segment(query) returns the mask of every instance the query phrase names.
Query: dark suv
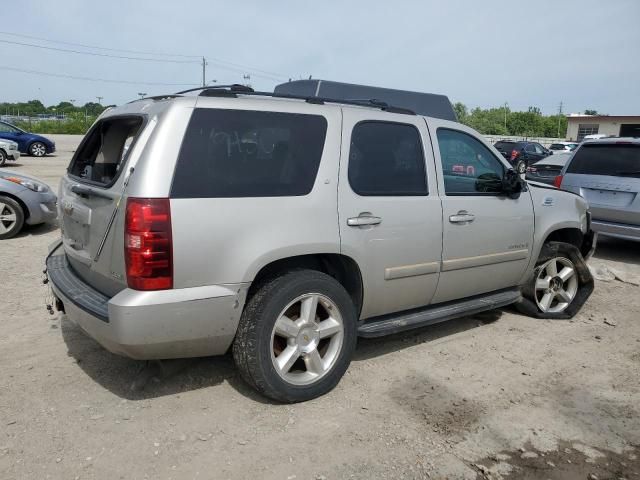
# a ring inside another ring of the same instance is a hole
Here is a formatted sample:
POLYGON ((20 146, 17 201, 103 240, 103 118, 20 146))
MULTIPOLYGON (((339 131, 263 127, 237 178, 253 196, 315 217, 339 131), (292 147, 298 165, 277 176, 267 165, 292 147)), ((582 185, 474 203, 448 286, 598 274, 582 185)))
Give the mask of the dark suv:
POLYGON ((525 173, 527 166, 535 163, 554 153, 536 142, 505 140, 500 140, 493 145, 514 167, 518 173, 525 173))

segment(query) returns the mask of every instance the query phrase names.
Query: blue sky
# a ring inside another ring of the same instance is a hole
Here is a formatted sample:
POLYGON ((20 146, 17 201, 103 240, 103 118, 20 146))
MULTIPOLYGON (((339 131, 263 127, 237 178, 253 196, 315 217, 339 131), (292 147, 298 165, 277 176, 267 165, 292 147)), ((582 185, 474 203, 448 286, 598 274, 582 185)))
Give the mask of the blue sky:
POLYGON ((534 105, 551 114, 563 100, 565 112, 578 112, 588 108, 611 114, 640 114, 640 0, 551 0, 345 1, 246 1, 224 2, 201 0, 139 2, 131 1, 88 2, 80 0, 20 0, 5 6, 0 36, 0 101, 25 101, 37 97, 47 104, 73 99, 81 104, 101 96, 103 104, 119 104, 137 97, 138 92, 153 94, 177 91, 181 86, 109 83, 34 75, 6 68, 119 81, 200 84, 202 71, 197 58, 169 57, 186 63, 166 63, 84 55, 36 48, 6 42, 27 43, 113 55, 166 59, 170 58, 85 48, 24 37, 29 36, 73 43, 136 51, 205 56, 208 60, 206 80, 221 83, 243 82, 243 74, 250 74, 252 86, 264 90, 290 78, 319 78, 445 94, 470 106, 498 106, 507 102, 516 111, 534 105))

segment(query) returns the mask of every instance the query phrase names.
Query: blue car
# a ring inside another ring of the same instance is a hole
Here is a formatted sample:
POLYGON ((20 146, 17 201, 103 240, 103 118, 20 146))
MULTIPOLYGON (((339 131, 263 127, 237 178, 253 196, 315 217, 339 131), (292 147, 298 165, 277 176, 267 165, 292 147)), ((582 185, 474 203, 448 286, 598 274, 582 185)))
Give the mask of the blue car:
POLYGON ((35 134, 29 133, 17 127, 6 122, 0 121, 0 139, 6 139, 14 141, 18 144, 18 148, 21 153, 37 157, 41 157, 45 155, 55 152, 55 143, 47 138, 35 134))

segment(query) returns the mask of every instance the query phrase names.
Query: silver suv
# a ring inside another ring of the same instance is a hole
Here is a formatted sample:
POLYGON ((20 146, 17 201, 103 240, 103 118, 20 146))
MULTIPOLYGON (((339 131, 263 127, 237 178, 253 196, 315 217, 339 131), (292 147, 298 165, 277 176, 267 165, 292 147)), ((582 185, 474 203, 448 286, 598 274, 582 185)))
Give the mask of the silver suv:
POLYGON ((582 307, 594 285, 584 261, 595 245, 585 200, 579 196, 542 185, 526 184, 476 131, 454 121, 419 115, 378 100, 368 102, 257 92, 233 86, 144 99, 108 111, 93 125, 75 154, 59 188, 62 242, 52 246, 45 262, 58 309, 111 352, 137 359, 156 359, 225 354, 231 347, 237 367, 245 380, 264 395, 283 402, 303 401, 324 394, 336 385, 350 363, 358 337, 381 336, 511 304, 537 318, 570 318, 582 307))
POLYGON ((640 138, 606 138, 583 142, 565 166, 561 176, 556 177, 556 185, 564 190, 570 191, 583 196, 588 202, 593 213, 593 229, 600 234, 631 240, 640 241, 640 138))

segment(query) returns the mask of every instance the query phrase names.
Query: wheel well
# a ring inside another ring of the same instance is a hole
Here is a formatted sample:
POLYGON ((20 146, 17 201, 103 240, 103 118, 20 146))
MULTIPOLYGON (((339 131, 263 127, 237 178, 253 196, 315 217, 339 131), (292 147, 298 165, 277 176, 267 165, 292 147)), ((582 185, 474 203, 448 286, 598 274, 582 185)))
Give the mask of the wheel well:
POLYGON ((349 257, 338 254, 311 254, 307 255, 295 256, 277 260, 262 267, 255 277, 248 292, 249 297, 265 280, 288 270, 299 269, 307 269, 316 270, 327 274, 334 278, 344 287, 351 297, 359 315, 362 304, 363 292, 362 278, 360 270, 356 262, 349 257))
POLYGON ((573 245, 580 249, 582 245, 583 241, 583 234, 580 229, 574 228, 565 228, 563 229, 557 230, 550 233, 546 238, 544 243, 551 241, 556 241, 568 243, 573 245))
POLYGON ((8 193, 0 191, 0 197, 4 196, 12 199, 18 203, 21 207, 23 211, 24 219, 25 221, 29 218, 30 214, 29 210, 26 205, 20 198, 8 193))

